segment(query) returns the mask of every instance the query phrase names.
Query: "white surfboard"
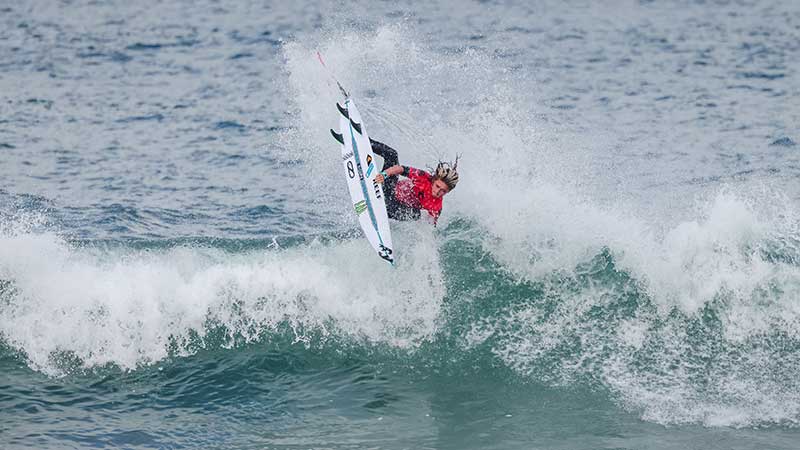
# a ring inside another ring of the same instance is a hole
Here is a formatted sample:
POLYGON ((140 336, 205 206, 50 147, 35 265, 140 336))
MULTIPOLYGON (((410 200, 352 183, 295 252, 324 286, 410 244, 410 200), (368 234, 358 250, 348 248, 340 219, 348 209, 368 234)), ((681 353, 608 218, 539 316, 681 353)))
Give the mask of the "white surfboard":
POLYGON ((394 265, 393 249, 382 184, 375 182, 375 177, 380 173, 380 169, 373 153, 370 142, 359 113, 352 99, 347 97, 343 106, 337 104, 340 114, 340 133, 331 130, 334 137, 342 145, 342 159, 349 190, 355 212, 358 216, 360 225, 368 240, 379 256, 394 265))

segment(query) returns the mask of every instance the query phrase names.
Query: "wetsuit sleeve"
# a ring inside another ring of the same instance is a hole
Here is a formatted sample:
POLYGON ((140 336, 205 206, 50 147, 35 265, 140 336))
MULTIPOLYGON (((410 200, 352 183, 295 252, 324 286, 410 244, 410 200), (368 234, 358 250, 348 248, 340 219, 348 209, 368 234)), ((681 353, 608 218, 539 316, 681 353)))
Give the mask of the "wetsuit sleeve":
POLYGON ((387 145, 383 143, 370 138, 370 143, 374 152, 382 156, 384 152, 392 152, 397 153, 394 149, 387 145))
POLYGON ((399 164, 399 161, 397 151, 385 144, 375 140, 370 139, 370 143, 373 151, 376 155, 381 156, 384 160, 384 164, 382 170, 386 170, 388 168, 399 164))
POLYGON ((400 174, 406 177, 410 177, 409 176, 410 171, 412 168, 408 166, 400 166, 403 168, 403 172, 400 174))

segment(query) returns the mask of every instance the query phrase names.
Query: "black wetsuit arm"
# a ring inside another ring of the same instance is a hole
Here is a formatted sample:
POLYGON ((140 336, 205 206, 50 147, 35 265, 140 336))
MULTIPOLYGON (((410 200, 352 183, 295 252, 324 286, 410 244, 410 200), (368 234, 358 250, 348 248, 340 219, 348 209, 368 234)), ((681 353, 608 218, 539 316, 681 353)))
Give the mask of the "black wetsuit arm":
POLYGON ((374 152, 380 156, 384 157, 384 155, 388 153, 392 153, 397 154, 396 150, 385 144, 370 138, 370 142, 372 147, 373 152, 374 152))
MULTIPOLYGON (((384 164, 382 170, 386 170, 388 168, 399 164, 399 158, 396 150, 385 144, 370 138, 370 141, 373 152, 384 159, 384 164)), ((402 175, 407 177, 409 173, 409 167, 405 166, 402 166, 403 170, 402 175)))

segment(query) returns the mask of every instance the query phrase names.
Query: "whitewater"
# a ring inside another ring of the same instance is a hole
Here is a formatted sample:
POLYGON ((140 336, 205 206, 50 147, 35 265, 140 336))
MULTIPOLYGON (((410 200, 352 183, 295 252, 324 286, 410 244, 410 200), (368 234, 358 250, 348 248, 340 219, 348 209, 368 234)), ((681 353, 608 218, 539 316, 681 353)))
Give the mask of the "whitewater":
POLYGON ((346 2, 263 4, 256 2, 30 3, 0 6, 0 367, 0 446, 7 448, 561 448, 566 449, 797 448, 800 419, 800 239, 798 128, 800 121, 800 8, 789 2, 618 2, 448 2, 437 4, 346 2), (337 124, 338 89, 316 59, 317 50, 357 101, 371 136, 398 149, 402 163, 422 168, 459 156, 460 185, 445 197, 440 223, 392 222, 396 268, 376 259, 352 212, 337 145, 327 131, 337 124))

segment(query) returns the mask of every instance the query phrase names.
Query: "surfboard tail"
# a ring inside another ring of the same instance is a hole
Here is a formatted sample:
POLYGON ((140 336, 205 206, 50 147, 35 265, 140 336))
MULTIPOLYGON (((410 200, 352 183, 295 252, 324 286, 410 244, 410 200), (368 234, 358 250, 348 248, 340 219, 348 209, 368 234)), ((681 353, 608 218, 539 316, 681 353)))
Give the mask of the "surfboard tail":
POLYGON ((353 127, 359 134, 363 134, 361 124, 354 121, 350 116, 348 109, 343 106, 337 102, 336 104, 337 108, 341 115, 348 119, 353 127))
POLYGON ((344 145, 344 139, 342 134, 337 133, 332 129, 330 129, 330 131, 335 140, 339 142, 342 145, 344 145))
POLYGON ((336 105, 339 112, 345 117, 349 119, 349 114, 347 110, 347 109, 342 106, 337 101, 336 105))

